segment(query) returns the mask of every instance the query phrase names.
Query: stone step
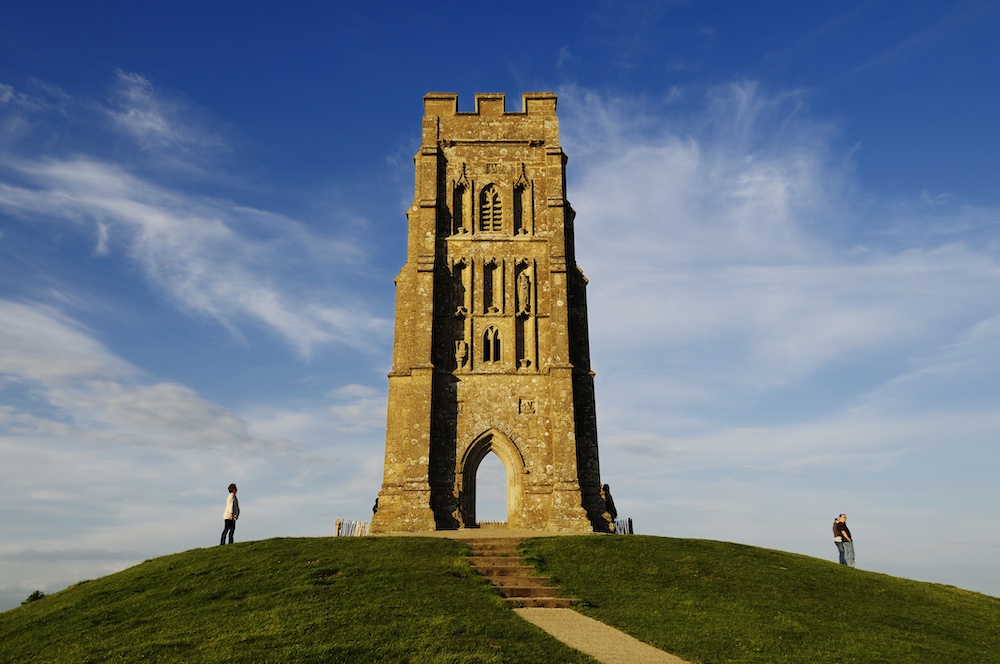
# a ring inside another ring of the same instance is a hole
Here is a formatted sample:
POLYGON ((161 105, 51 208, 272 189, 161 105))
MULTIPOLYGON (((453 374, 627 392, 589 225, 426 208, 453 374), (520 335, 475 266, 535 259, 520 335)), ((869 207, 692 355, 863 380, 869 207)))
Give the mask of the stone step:
POLYGON ((511 543, 492 543, 490 542, 476 543, 469 543, 475 555, 519 556, 517 546, 511 543))
POLYGON ((510 598, 554 598, 558 596, 558 588, 547 586, 505 586, 498 588, 504 596, 510 598))
POLYGON ((495 548, 486 548, 478 550, 473 549, 472 555, 480 557, 503 558, 521 558, 520 553, 515 549, 506 550, 495 548))
POLYGON ((507 603, 513 608, 571 608, 572 600, 565 598, 506 598, 507 603))
POLYGON ((508 539, 476 539, 467 541, 473 553, 466 558, 474 568, 491 582, 511 606, 517 608, 570 608, 572 599, 558 597, 558 588, 548 585, 549 578, 534 575, 534 568, 526 564, 518 549, 519 541, 508 539))
POLYGON ((477 555, 468 557, 478 565, 485 566, 510 567, 525 566, 523 558, 513 555, 508 556, 486 555, 477 555))
POLYGON ((505 587, 548 587, 548 577, 528 576, 495 576, 488 577, 492 584, 498 588, 505 587))
POLYGON ((484 576, 491 577, 516 576, 532 576, 534 572, 533 568, 525 565, 502 565, 480 564, 470 561, 474 568, 484 576))

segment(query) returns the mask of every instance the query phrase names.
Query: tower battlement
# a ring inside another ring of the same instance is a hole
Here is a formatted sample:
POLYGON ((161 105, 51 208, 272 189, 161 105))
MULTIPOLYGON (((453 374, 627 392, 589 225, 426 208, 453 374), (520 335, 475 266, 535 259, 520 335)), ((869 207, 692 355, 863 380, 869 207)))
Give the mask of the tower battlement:
POLYGON ((424 95, 424 105, 425 115, 440 116, 469 115, 494 116, 505 115, 555 116, 557 96, 550 92, 527 92, 522 94, 522 111, 506 111, 504 93, 479 93, 475 95, 475 112, 458 112, 458 93, 435 92, 424 95))

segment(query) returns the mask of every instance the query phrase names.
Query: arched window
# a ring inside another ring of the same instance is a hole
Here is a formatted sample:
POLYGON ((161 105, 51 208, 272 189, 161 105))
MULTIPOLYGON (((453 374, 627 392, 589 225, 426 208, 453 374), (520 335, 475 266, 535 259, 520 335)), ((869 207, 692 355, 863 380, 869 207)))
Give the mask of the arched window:
POLYGON ((486 186, 482 191, 480 195, 480 231, 486 231, 497 232, 502 230, 502 206, 499 193, 492 184, 486 186))
POLYGON ((483 337, 483 361, 493 363, 499 362, 501 358, 501 340, 499 331, 495 326, 490 326, 485 331, 483 337))

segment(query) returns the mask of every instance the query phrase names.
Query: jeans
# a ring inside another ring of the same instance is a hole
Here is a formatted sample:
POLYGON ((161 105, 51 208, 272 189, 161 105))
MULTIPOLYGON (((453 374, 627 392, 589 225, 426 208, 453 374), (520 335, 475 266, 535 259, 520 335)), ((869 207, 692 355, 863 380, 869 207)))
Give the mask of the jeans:
POLYGON ((835 545, 838 550, 839 560, 839 564, 846 565, 845 556, 844 542, 835 541, 835 545))
POLYGON ((235 519, 224 519, 225 526, 220 539, 220 545, 226 544, 225 543, 226 536, 228 532, 228 535, 229 544, 233 544, 236 523, 235 519))
POLYGON ((844 564, 850 567, 855 567, 855 554, 853 544, 851 541, 845 541, 841 543, 843 550, 843 564, 844 564))

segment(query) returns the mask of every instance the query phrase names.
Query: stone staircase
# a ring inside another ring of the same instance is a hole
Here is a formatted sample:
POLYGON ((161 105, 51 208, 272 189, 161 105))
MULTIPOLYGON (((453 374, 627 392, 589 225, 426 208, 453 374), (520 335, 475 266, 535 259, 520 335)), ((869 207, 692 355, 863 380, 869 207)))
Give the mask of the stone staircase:
POLYGON ((522 608, 570 608, 571 599, 557 597, 558 588, 546 585, 549 578, 534 575, 534 569, 525 562, 518 549, 521 540, 509 538, 483 538, 467 540, 473 554, 467 558, 473 567, 493 584, 513 607, 522 608))

